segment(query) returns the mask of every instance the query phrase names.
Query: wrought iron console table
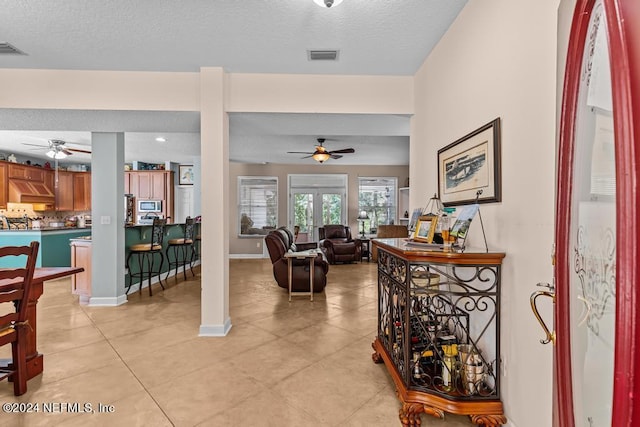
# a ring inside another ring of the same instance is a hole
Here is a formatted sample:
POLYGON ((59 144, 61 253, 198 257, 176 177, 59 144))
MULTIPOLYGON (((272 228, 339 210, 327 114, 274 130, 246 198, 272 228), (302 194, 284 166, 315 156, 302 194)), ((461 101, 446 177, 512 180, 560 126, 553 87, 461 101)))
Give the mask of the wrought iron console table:
POLYGON ((502 260, 506 254, 499 252, 456 253, 433 250, 406 245, 405 239, 377 239, 372 242, 378 247, 378 321, 377 336, 372 345, 375 351, 372 356, 375 363, 384 362, 396 386, 398 396, 401 401, 400 420, 405 427, 421 425, 420 416, 423 412, 443 419, 445 412, 468 415, 474 424, 494 427, 506 423, 500 395, 500 281, 502 260))

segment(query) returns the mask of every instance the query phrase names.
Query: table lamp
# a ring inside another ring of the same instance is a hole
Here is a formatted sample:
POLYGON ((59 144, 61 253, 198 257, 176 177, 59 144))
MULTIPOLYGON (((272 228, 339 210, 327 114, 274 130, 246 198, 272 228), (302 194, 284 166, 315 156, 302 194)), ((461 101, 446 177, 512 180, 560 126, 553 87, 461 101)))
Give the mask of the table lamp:
POLYGON ((362 225, 361 237, 363 238, 367 237, 365 235, 365 226, 364 221, 369 219, 368 215, 366 211, 361 211, 357 219, 359 221, 361 221, 362 225))

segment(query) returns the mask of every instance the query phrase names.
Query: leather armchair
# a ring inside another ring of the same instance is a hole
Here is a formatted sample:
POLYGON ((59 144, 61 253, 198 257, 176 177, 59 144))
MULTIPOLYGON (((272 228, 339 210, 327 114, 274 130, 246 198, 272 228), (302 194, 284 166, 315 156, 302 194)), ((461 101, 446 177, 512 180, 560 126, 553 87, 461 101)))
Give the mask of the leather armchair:
MULTIPOLYGON (((299 243, 294 243, 294 237, 289 229, 282 227, 274 231, 271 231, 265 238, 265 240, 272 264, 274 277, 279 287, 288 289, 288 259, 284 257, 285 253, 290 252, 303 251, 317 248, 317 242, 299 243)), ((310 263, 308 259, 292 259, 292 290, 295 292, 309 292, 310 286, 310 278, 309 271, 310 263)), ((329 265, 322 252, 314 259, 314 282, 313 289, 314 293, 322 292, 326 285, 326 276, 329 269, 329 265)))
POLYGON ((362 249, 362 242, 358 239, 353 239, 351 233, 350 226, 332 224, 319 228, 320 239, 320 247, 325 254, 329 263, 334 264, 337 262, 346 262, 361 261, 362 249))

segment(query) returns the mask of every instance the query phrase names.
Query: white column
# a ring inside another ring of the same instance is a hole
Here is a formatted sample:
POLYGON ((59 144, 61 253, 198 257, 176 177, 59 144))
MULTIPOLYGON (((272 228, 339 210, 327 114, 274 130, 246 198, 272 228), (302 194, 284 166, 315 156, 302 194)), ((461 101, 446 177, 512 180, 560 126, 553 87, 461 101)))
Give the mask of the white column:
POLYGON ((200 336, 225 336, 231 328, 231 321, 229 315, 229 282, 228 255, 229 239, 228 234, 229 212, 229 183, 228 117, 224 109, 225 89, 225 74, 222 68, 202 68, 200 73, 201 79, 200 95, 201 99, 201 162, 207 167, 201 168, 201 209, 202 219, 201 234, 202 238, 201 277, 201 317, 200 336))
POLYGON ((122 304, 127 301, 124 289, 124 261, 125 245, 124 222, 124 133, 111 133, 93 132, 92 137, 92 178, 91 182, 92 204, 92 295, 89 302, 89 306, 114 306, 122 304))

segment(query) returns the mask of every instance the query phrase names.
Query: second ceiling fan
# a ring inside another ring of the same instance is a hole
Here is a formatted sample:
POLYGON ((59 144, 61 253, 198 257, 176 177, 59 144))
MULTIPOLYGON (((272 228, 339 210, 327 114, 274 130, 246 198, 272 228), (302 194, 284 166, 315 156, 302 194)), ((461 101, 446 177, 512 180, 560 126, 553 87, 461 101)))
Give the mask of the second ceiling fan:
POLYGON ((329 159, 338 159, 344 156, 340 155, 343 154, 355 153, 354 148, 348 148, 337 150, 328 151, 322 144, 327 140, 324 138, 317 138, 318 145, 315 148, 315 152, 288 152, 288 154, 308 154, 301 158, 312 158, 318 162, 323 163, 329 159))

